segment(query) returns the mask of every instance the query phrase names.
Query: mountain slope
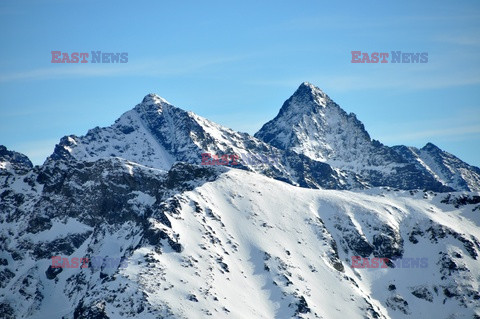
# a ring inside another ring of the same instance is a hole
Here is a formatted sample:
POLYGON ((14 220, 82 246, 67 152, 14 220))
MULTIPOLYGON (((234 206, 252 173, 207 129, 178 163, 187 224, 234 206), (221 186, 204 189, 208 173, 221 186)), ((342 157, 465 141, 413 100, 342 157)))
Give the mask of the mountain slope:
MULTIPOLYGON (((411 157, 397 152, 395 148, 388 147, 375 140, 372 140, 362 124, 353 113, 348 114, 326 95, 323 91, 309 83, 304 82, 290 98, 284 103, 277 116, 272 120, 266 123, 254 136, 278 148, 292 151, 329 164, 333 167, 345 171, 350 171, 360 176, 367 183, 374 186, 389 186, 404 189, 413 189, 418 188, 438 191, 461 190, 480 190, 478 182, 480 175, 477 168, 470 167, 461 161, 453 163, 454 170, 463 170, 463 176, 471 181, 448 182, 442 175, 437 166, 427 167, 411 157)), ((447 153, 443 153, 442 157, 447 158, 447 153)))
POLYGON ((6 318, 41 318, 52 317, 79 318, 173 318, 212 317, 239 318, 423 318, 460 318, 478 315, 480 268, 478 264, 480 249, 479 194, 442 194, 375 189, 359 192, 303 189, 250 172, 221 167, 208 168, 182 163, 174 165, 168 172, 143 166, 121 159, 111 158, 93 162, 57 160, 2 181, 0 228, 0 309, 6 318), (388 258, 400 264, 408 258, 427 258, 427 267, 351 269, 352 256, 388 258), (90 258, 87 268, 52 268, 52 256, 90 258), (100 265, 94 260, 101 257, 100 265))

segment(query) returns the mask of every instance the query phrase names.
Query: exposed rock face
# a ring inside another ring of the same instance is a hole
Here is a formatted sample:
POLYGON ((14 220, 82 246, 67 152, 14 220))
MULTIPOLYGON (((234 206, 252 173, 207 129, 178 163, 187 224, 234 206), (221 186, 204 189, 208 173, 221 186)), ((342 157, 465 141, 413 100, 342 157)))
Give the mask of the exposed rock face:
POLYGON ((26 171, 30 170, 33 166, 31 162, 28 157, 20 153, 12 151, 7 150, 6 146, 0 145, 0 174, 5 174, 10 171, 14 171, 18 173, 26 172, 26 171))
POLYGON ((456 190, 476 191, 480 191, 480 169, 474 166, 469 165, 453 155, 440 149, 432 143, 427 143, 423 148, 419 149, 413 147, 399 146, 392 147, 393 149, 408 161, 415 163, 434 176, 439 181, 443 184, 456 190))

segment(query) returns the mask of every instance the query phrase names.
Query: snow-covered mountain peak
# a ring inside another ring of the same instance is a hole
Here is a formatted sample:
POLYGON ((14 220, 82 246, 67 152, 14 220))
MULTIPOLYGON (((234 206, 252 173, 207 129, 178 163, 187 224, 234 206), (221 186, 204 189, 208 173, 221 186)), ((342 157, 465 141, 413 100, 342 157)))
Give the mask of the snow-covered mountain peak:
MULTIPOLYGON (((339 159, 339 153, 357 148, 359 144, 370 144, 371 140, 363 125, 354 114, 348 114, 334 102, 320 89, 307 82, 303 82, 295 92, 283 105, 278 115, 272 120, 265 124, 254 136, 279 148, 292 150, 305 155, 315 160, 324 161, 334 158, 339 159)), ((348 161, 354 160, 357 156, 349 156, 348 161)))
POLYGON ((322 108, 325 108, 331 100, 322 90, 307 82, 303 82, 298 88, 292 96, 285 102, 280 111, 279 115, 294 116, 320 112, 322 108))
POLYGON ((167 101, 167 100, 154 93, 150 93, 143 98, 142 102, 135 106, 133 110, 139 114, 157 114, 155 113, 161 114, 165 108, 176 108, 167 101))
POLYGON ((430 143, 420 150, 413 149, 391 148, 371 139, 363 124, 358 120, 355 114, 346 112, 321 90, 308 82, 304 82, 284 104, 276 117, 264 125, 254 136, 280 149, 292 151, 306 156, 316 161, 326 162, 333 167, 347 171, 351 171, 364 177, 371 185, 382 186, 387 185, 406 189, 415 188, 425 188, 440 191, 446 191, 445 186, 460 190, 478 190, 480 176, 475 168, 464 163, 430 143), (449 167, 441 170, 449 171, 441 174, 438 170, 444 165, 449 167), (449 176, 459 176, 454 180, 449 176), (434 162, 439 164, 432 166, 434 162))
POLYGON ((326 97, 326 95, 323 90, 309 82, 303 82, 299 87, 296 92, 296 93, 299 92, 306 91, 313 95, 318 95, 324 97, 326 97))
POLYGON ((150 94, 146 95, 142 101, 142 103, 147 105, 158 104, 156 105, 161 104, 165 103, 166 104, 170 104, 167 100, 154 93, 148 93, 150 94))
POLYGON ((438 153, 443 151, 438 147, 432 143, 428 142, 421 150, 429 152, 434 152, 438 153))

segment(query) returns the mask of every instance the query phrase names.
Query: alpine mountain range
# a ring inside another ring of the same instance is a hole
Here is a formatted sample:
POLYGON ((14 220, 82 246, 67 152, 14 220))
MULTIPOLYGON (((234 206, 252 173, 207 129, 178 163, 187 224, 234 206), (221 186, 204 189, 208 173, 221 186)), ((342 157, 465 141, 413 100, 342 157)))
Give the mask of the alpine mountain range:
POLYGON ((327 318, 480 318, 480 169, 429 143, 420 149, 401 145, 390 147, 372 139, 354 113, 347 113, 321 90, 305 81, 282 106, 277 116, 266 124, 253 136, 230 129, 176 107, 157 95, 150 94, 108 127, 91 129, 83 136, 68 135, 62 138, 43 165, 34 166, 26 156, 0 146, 0 311, 2 318, 327 318), (279 161, 268 163, 259 160, 254 166, 239 158, 239 166, 201 166, 202 153, 223 154, 248 154, 251 158, 274 157, 279 161), (87 268, 52 267, 53 256, 89 258, 90 263, 87 268), (351 259, 359 256, 367 259, 384 258, 389 260, 386 268, 353 268, 351 259), (93 268, 91 262, 96 255, 124 260, 123 265, 106 263, 93 268), (427 260, 420 268, 407 261, 417 259, 427 260))

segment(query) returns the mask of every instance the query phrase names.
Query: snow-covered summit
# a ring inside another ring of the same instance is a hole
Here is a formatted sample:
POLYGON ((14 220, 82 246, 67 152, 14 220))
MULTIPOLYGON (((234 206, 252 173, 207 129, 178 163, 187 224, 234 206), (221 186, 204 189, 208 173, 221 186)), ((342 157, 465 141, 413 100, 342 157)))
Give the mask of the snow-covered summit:
POLYGON ((370 137, 362 124, 353 113, 348 114, 342 109, 321 90, 307 82, 303 82, 291 97, 285 101, 278 114, 274 119, 266 123, 254 136, 279 148, 297 151, 315 160, 326 161, 330 159, 339 159, 353 161, 359 157, 354 152, 364 145, 369 145, 371 141, 370 137))
MULTIPOLYGON (((405 189, 418 188, 425 188, 443 191, 450 189, 465 190, 479 190, 477 180, 480 176, 475 169, 468 169, 468 164, 457 162, 466 171, 457 182, 450 183, 441 178, 436 166, 431 167, 416 159, 372 139, 362 123, 357 118, 355 114, 346 112, 320 89, 305 81, 284 104, 275 118, 265 124, 254 136, 278 148, 302 154, 314 160, 325 162, 335 168, 355 173, 363 177, 366 182, 375 186, 386 185, 405 189), (464 178, 476 180, 468 183, 464 178)), ((429 142, 423 150, 427 153, 438 153, 442 151, 429 142)))
MULTIPOLYGON (((292 107, 303 103, 308 105, 308 102, 312 102, 314 103, 309 105, 314 106, 326 107, 327 103, 330 99, 321 89, 308 82, 303 82, 292 96, 292 100, 291 103, 285 104, 283 105, 292 107)), ((297 113, 302 111, 297 109, 297 113)))
POLYGON ((146 105, 150 105, 166 104, 170 104, 168 101, 158 95, 154 93, 148 93, 150 94, 146 95, 142 101, 142 104, 146 105))

